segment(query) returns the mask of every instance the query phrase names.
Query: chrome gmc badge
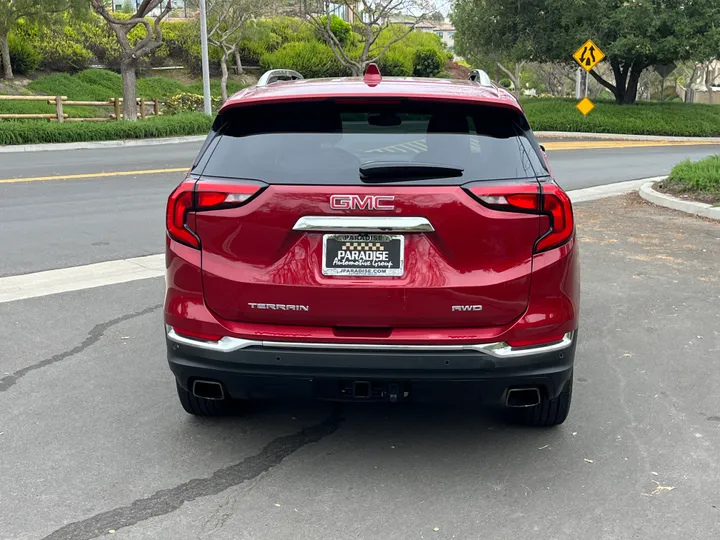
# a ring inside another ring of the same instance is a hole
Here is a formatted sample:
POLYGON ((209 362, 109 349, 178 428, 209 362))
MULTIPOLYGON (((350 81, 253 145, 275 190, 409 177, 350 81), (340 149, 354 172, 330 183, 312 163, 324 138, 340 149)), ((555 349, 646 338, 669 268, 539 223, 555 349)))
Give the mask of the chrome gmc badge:
POLYGON ((330 198, 330 208, 338 210, 370 210, 385 211, 394 210, 394 196, 372 195, 332 195, 330 198))

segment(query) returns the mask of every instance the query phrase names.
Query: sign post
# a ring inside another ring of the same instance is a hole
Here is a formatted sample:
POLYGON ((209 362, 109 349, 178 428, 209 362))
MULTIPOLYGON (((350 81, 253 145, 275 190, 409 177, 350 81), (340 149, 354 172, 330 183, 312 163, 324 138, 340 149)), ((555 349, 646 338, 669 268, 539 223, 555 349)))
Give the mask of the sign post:
MULTIPOLYGON (((594 108, 594 104, 587 98, 588 88, 588 80, 589 74, 595 66, 599 64, 606 56, 602 51, 592 40, 587 40, 573 55, 573 57, 583 70, 587 71, 584 75, 584 97, 576 106, 581 113, 586 115, 594 108)), ((580 99, 581 87, 581 82, 579 76, 576 85, 576 98, 580 99)), ((581 73, 578 69, 578 75, 581 73)))

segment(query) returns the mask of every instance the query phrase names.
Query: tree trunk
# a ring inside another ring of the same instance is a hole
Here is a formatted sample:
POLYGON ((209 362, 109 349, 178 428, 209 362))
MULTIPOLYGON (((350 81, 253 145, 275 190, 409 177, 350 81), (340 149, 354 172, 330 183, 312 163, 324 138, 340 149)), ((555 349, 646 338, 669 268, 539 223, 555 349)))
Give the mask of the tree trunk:
POLYGON ((238 75, 242 75, 244 73, 239 48, 236 47, 234 53, 237 72, 238 75))
POLYGON ((714 73, 711 68, 711 64, 709 63, 706 69, 705 78, 705 85, 708 92, 708 103, 713 105, 713 90, 712 86, 714 81, 714 73))
POLYGON ((133 58, 121 60, 122 91, 123 89, 123 115, 125 121, 137 121, 137 103, 136 78, 137 60, 133 58))
POLYGON ((14 77, 11 64, 10 57, 9 45, 8 40, 8 33, 6 32, 0 36, 0 50, 5 79, 13 79, 14 77))
POLYGON ((229 55, 227 51, 223 48, 223 53, 220 60, 221 74, 222 72, 221 81, 221 88, 222 102, 224 103, 228 98, 227 84, 228 80, 228 67, 227 63, 229 55))
POLYGON ((627 81, 627 85, 623 97, 622 104, 635 104, 637 97, 637 93, 640 77, 644 68, 633 65, 630 72, 630 75, 627 81))

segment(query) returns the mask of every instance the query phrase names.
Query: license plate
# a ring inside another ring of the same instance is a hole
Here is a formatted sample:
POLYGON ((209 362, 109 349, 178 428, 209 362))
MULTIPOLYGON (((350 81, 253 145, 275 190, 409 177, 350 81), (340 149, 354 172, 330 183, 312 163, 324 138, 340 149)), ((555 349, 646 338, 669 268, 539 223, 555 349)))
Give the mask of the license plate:
POLYGON ((323 259, 322 274, 333 276, 369 276, 373 277, 402 276, 404 272, 404 237, 400 235, 360 234, 325 234, 323 240, 323 259))

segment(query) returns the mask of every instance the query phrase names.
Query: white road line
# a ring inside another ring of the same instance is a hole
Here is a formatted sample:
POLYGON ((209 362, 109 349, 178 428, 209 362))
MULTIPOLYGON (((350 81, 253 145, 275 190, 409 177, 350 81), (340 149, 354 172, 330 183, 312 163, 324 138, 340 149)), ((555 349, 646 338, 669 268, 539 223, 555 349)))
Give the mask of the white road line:
MULTIPOLYGON (((0 303, 4 303, 62 293, 99 287, 164 276, 165 268, 164 254, 110 261, 74 267, 0 278, 0 303)), ((657 177, 569 191, 570 198, 575 203, 590 201, 629 193, 638 189, 646 182, 659 180, 664 177, 657 177)))
POLYGON ((165 268, 164 254, 148 256, 118 260, 92 264, 81 266, 6 277, 0 278, 0 303, 9 302, 67 292, 81 290, 134 281, 164 276, 165 268))

